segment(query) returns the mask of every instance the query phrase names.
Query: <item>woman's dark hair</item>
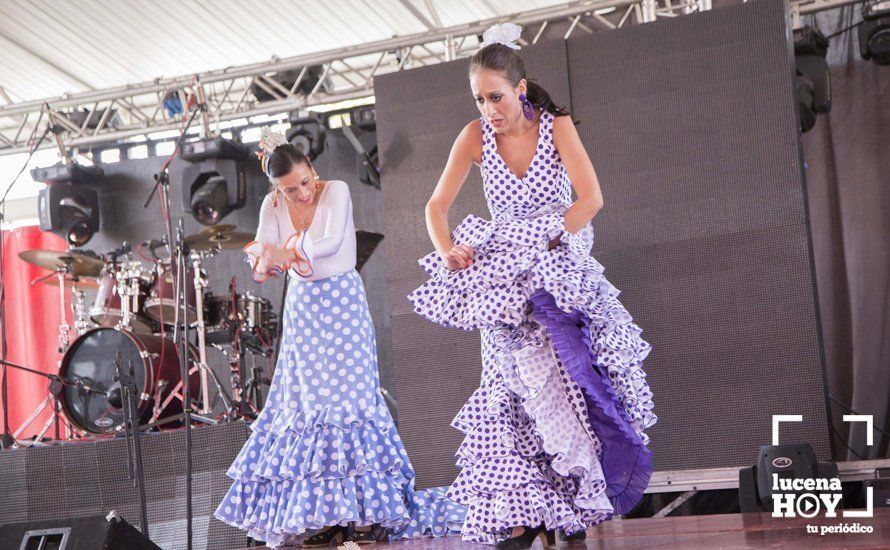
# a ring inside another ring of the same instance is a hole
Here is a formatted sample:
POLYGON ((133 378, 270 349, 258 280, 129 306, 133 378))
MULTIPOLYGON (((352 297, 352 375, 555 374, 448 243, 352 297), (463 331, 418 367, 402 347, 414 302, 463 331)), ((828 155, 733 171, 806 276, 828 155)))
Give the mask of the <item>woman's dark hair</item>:
POLYGON ((480 69, 488 69, 503 73, 513 86, 517 86, 524 77, 527 81, 527 90, 526 97, 535 106, 543 111, 547 111, 555 116, 565 116, 569 114, 567 110, 555 104, 546 90, 538 84, 528 79, 524 63, 520 56, 511 48, 502 44, 491 44, 477 51, 471 59, 469 69, 470 74, 480 69))
POLYGON ((311 163, 306 155, 292 144, 287 143, 278 146, 274 149, 270 156, 267 167, 267 175, 272 178, 278 178, 286 175, 291 172, 296 165, 303 164, 311 168, 311 163))
POLYGON ((311 163, 306 155, 292 144, 286 143, 276 147, 270 155, 265 167, 267 175, 271 180, 268 193, 274 196, 277 186, 275 179, 286 175, 292 171, 298 164, 303 164, 312 169, 311 163))

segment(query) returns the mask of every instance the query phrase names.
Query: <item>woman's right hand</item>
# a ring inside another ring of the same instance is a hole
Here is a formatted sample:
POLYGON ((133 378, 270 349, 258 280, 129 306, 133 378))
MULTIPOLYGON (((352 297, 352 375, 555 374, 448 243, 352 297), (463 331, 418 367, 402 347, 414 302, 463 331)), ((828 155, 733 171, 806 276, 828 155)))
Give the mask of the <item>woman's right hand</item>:
POLYGON ((453 247, 442 256, 447 269, 453 271, 467 268, 472 265, 474 252, 471 247, 464 245, 458 245, 453 247))

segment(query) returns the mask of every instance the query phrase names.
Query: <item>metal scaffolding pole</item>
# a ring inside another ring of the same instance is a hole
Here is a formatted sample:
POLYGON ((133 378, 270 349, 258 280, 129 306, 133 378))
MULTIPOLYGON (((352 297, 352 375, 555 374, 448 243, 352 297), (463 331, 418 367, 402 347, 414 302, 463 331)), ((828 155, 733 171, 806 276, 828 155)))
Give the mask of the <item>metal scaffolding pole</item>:
MULTIPOLYGON (((168 115, 164 103, 165 97, 177 97, 186 108, 185 98, 200 91, 205 96, 207 108, 204 129, 218 130, 220 122, 305 109, 309 107, 372 96, 375 75, 457 59, 470 53, 478 35, 493 24, 508 21, 528 26, 527 41, 535 44, 549 26, 570 24, 564 37, 569 37, 577 27, 588 32, 602 32, 633 24, 709 10, 712 0, 576 0, 558 5, 451 27, 443 27, 429 1, 425 3, 430 16, 414 7, 415 15, 431 27, 424 32, 339 49, 200 73, 71 94, 33 101, 11 102, 0 106, 0 156, 29 151, 28 136, 32 134, 40 112, 47 105, 60 125, 66 129, 64 138, 68 147, 83 148, 177 129, 181 122, 178 115, 168 115), (294 82, 274 78, 284 72, 299 73, 294 82), (308 81, 313 82, 311 93, 301 93, 298 89, 308 81), (254 94, 255 89, 268 98, 261 102, 254 94)), ((856 0, 802 0, 791 2, 793 14, 805 14, 852 4, 856 0)))

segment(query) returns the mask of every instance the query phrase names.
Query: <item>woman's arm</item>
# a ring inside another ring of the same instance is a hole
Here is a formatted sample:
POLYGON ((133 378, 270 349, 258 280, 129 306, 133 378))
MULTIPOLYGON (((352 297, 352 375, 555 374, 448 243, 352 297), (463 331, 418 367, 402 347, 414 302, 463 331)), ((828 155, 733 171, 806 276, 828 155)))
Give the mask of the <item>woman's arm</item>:
MULTIPOLYGON (((255 242, 260 243, 261 246, 255 248, 252 246, 246 249, 250 262, 254 269, 255 274, 265 277, 273 267, 285 264, 293 259, 293 253, 281 246, 278 215, 273 204, 275 198, 271 195, 267 195, 262 202, 259 216, 259 220, 255 238, 255 242)), ((280 196, 278 200, 284 200, 280 196)))
POLYGON ((601 189, 594 169, 570 116, 555 117, 553 131, 554 143, 566 169, 570 181, 578 197, 565 214, 565 230, 571 233, 576 233, 588 224, 603 206, 604 202, 601 189))
POLYGON ((339 181, 330 181, 326 184, 331 186, 323 198, 325 203, 321 206, 328 210, 328 214, 322 237, 312 242, 312 260, 330 256, 339 251, 344 240, 347 226, 352 213, 351 195, 347 183, 339 181))
POLYGON ((431 239, 439 255, 445 260, 450 269, 467 267, 472 259, 472 250, 467 247, 455 247, 451 237, 448 222, 448 211, 464 182, 474 161, 481 158, 482 140, 482 133, 479 120, 475 120, 466 125, 453 144, 446 166, 425 208, 426 225, 431 239))
MULTIPOLYGON (((262 202, 259 215, 259 220, 255 238, 255 241, 262 243, 265 246, 271 246, 280 247, 281 243, 278 219, 273 203, 273 195, 267 195, 262 202)), ((279 200, 284 200, 280 197, 279 200)))

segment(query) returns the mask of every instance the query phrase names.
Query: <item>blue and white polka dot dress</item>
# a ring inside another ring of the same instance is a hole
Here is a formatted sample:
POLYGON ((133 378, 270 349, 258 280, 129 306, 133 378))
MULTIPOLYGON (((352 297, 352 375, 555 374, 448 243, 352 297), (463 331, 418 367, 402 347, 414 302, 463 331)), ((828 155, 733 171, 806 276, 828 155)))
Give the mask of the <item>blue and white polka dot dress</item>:
POLYGON ((379 391, 375 334, 359 274, 354 270, 319 281, 290 280, 283 316, 283 333, 274 378, 264 410, 252 425, 253 432, 227 473, 235 481, 214 514, 222 521, 248 531, 250 536, 273 547, 294 542, 307 531, 354 522, 359 525, 379 524, 397 529, 404 537, 433 533, 433 525, 444 525, 448 516, 429 520, 429 506, 438 506, 442 514, 452 514, 452 521, 460 518, 458 509, 443 507, 443 495, 419 495, 413 492, 414 473, 391 416, 379 391))
POLYGON ((474 248, 474 263, 466 269, 449 272, 436 252, 419 260, 431 278, 409 296, 418 314, 445 326, 482 332, 482 382, 451 424, 467 434, 456 455, 461 471, 447 495, 469 508, 461 533, 467 541, 493 543, 508 537, 513 526, 539 526, 573 532, 626 512, 639 501, 651 475, 651 455, 644 430, 656 423, 651 393, 641 365, 651 348, 641 337, 641 330, 617 298, 619 291, 603 277, 603 268, 590 254, 594 238, 591 224, 575 235, 564 231, 564 215, 571 203, 571 186, 552 138, 554 116, 547 112, 540 114, 538 146, 530 168, 522 178, 512 173, 498 152, 494 131, 483 117, 482 175, 491 221, 470 215, 453 231, 453 242, 474 248), (551 250, 547 244, 557 236, 561 242, 551 250))

